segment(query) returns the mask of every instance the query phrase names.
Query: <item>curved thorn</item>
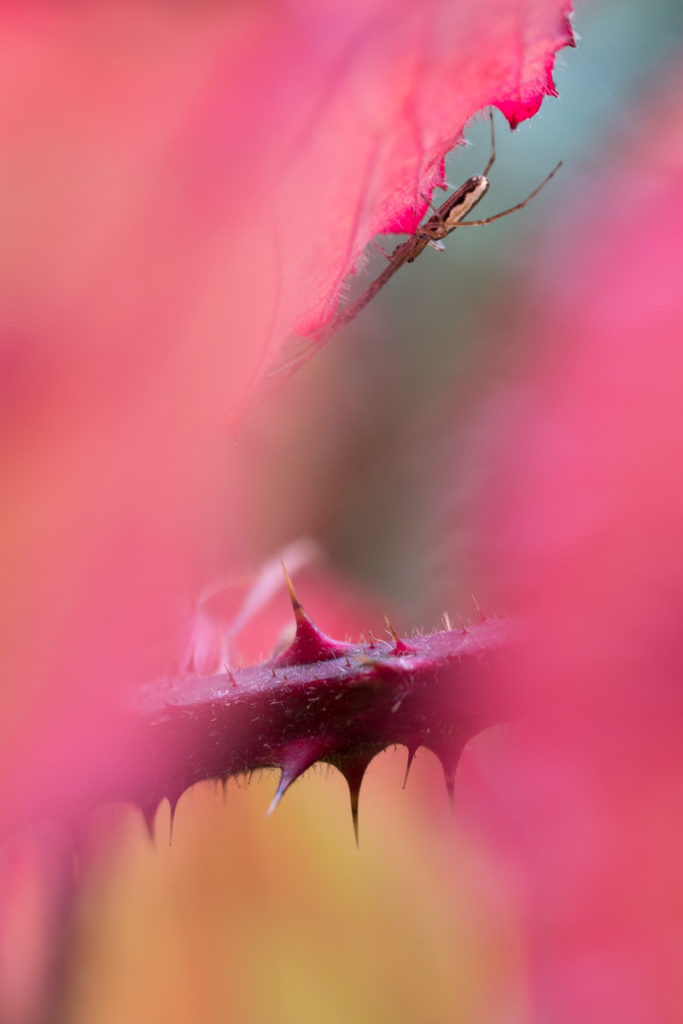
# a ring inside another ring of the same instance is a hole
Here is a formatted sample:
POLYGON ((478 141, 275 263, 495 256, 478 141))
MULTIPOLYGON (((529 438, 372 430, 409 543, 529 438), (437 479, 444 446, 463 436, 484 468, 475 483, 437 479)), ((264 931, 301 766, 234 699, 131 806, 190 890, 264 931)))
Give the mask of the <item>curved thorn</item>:
POLYGON ((399 638, 387 615, 384 615, 384 619, 385 625, 393 640, 396 644, 399 640, 399 638))
POLYGON ((455 813, 455 799, 454 795, 455 773, 454 767, 447 767, 444 763, 443 767, 445 784, 447 789, 450 811, 453 817, 455 813))
POLYGON ((154 845, 155 839, 155 832, 154 828, 156 815, 158 808, 158 804, 141 806, 140 809, 149 839, 154 845))
POLYGON ((455 808, 455 798, 454 791, 456 771, 463 751, 466 744, 465 740, 451 740, 447 743, 438 743, 428 746, 438 759, 442 767, 451 813, 454 814, 455 808))
POLYGON ((302 617, 305 617, 305 612, 296 591, 292 580, 287 570, 282 558, 280 561, 286 585, 292 605, 293 610, 296 621, 299 623, 302 617))
POLYGON ((359 785, 357 789, 350 789, 350 798, 352 818, 355 840, 357 848, 359 848, 359 817, 358 810, 360 787, 359 785))
POLYGON ((179 798, 178 796, 170 796, 169 794, 168 798, 170 814, 169 827, 169 848, 172 844, 173 832, 175 814, 179 798))
POLYGON ((403 781, 402 788, 405 789, 407 784, 409 773, 416 754, 418 747, 416 746, 408 746, 408 754, 406 767, 403 781))
POLYGON ((275 794, 266 812, 266 816, 270 816, 274 811, 290 786, 310 767, 322 756, 327 748, 325 743, 319 739, 303 741, 293 745, 282 754, 281 777, 275 794))
POLYGON ((337 767, 346 780, 349 790, 353 826, 356 845, 359 847, 359 798, 362 782, 369 763, 378 751, 378 747, 370 753, 343 756, 335 758, 332 763, 337 767))
POLYGON ((300 601, 283 562, 282 568, 292 604, 296 625, 296 633, 290 645, 271 663, 275 668, 298 664, 310 664, 316 661, 322 661, 335 659, 354 649, 352 644, 337 641, 327 635, 318 628, 305 611, 300 601))
POLYGON ((391 636, 395 646, 392 654, 398 656, 406 654, 415 653, 416 648, 408 644, 403 640, 398 635, 387 616, 384 616, 385 625, 391 636))
POLYGON ((280 781, 275 794, 266 812, 266 817, 270 816, 275 810, 286 791, 294 780, 295 779, 287 779, 286 772, 282 768, 280 781))

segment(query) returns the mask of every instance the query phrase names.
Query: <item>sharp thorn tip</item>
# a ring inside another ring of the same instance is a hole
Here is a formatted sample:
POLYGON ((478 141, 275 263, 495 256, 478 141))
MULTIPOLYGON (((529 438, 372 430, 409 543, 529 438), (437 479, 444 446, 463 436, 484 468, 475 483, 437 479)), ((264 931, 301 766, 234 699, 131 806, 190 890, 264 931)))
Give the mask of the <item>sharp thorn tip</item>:
POLYGON ((408 779, 410 770, 418 748, 408 748, 408 754, 407 761, 403 783, 402 788, 405 789, 407 784, 408 779))
POLYGON ((399 637, 391 623, 388 616, 384 615, 384 620, 386 627, 392 638, 395 643, 399 642, 399 637))
POLYGON ((287 787, 283 787, 281 782, 271 802, 266 811, 265 817, 270 817, 277 807, 287 787))
POLYGON ((169 824, 169 848, 172 844, 175 816, 178 800, 178 798, 174 798, 168 797, 170 813, 169 824))
POLYGON ((359 818, 358 807, 359 789, 351 792, 351 810, 355 841, 357 848, 359 848, 359 818))
POLYGON ((292 580, 287 570, 283 560, 281 560, 281 565, 286 585, 296 618, 298 619, 302 613, 303 609, 292 580))

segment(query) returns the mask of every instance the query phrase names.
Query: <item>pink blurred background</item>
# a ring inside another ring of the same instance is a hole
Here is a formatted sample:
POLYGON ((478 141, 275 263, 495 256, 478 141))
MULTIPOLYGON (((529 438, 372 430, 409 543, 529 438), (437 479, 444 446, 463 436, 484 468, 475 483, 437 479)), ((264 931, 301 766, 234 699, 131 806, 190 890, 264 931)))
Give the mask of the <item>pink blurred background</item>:
MULTIPOLYGON (((527 729, 483 735, 465 751, 451 819, 438 764, 422 751, 403 792, 404 751, 384 753, 372 764, 361 798, 361 848, 354 847, 345 783, 332 771, 313 770, 266 820, 275 778, 196 788, 181 799, 169 848, 167 808, 159 811, 154 847, 134 810, 103 808, 89 820, 87 848, 96 850, 65 945, 69 961, 60 1019, 77 1022, 160 1021, 312 1022, 575 1021, 618 1006, 621 1022, 675 1020, 682 1001, 667 972, 682 937, 676 851, 680 850, 676 651, 680 577, 680 307, 677 278, 683 128, 675 108, 681 85, 669 69, 678 33, 675 6, 660 1, 649 15, 608 2, 579 13, 580 50, 564 52, 556 79, 561 97, 512 137, 497 116, 499 155, 485 212, 493 213, 524 196, 561 157, 563 172, 531 207, 493 228, 454 235, 444 256, 428 252, 347 331, 249 412, 236 434, 219 429, 273 353, 249 348, 252 336, 275 337, 296 303, 286 279, 274 307, 253 297, 254 266, 272 283, 275 253, 262 243, 272 181, 287 170, 285 138, 266 148, 256 128, 272 100, 247 59, 256 24, 239 4, 222 11, 177 7, 163 20, 138 4, 103 22, 95 9, 72 22, 41 6, 15 14, 1 80, 21 97, 0 109, 10 160, 3 161, 2 316, 3 473, 12 502, 3 501, 0 636, 5 660, 0 738, 3 811, 11 820, 56 777, 93 786, 111 741, 105 710, 126 682, 168 670, 189 616, 186 599, 229 568, 243 584, 292 540, 311 537, 325 557, 300 573, 300 596, 324 629, 356 633, 390 612, 399 628, 436 627, 443 611, 470 616, 472 590, 487 611, 534 614, 548 641, 514 666, 527 684, 538 715, 527 729), (216 128, 232 112, 221 105, 231 94, 240 111, 229 139, 216 128), (624 770, 620 753, 638 737, 641 749, 624 770), (653 709, 640 688, 644 676, 659 690, 653 709)), ((38 858, 29 836, 9 845, 4 952, 19 1011, 51 912, 50 894, 68 889, 38 858)), ((280 592, 242 640, 249 658, 267 652, 289 620, 280 592)), ((446 169, 454 184, 483 167, 488 155, 486 126, 479 123, 446 169)), ((284 110, 298 88, 274 44, 269 67, 284 110)), ((319 260, 338 243, 333 225, 321 235, 319 260)))

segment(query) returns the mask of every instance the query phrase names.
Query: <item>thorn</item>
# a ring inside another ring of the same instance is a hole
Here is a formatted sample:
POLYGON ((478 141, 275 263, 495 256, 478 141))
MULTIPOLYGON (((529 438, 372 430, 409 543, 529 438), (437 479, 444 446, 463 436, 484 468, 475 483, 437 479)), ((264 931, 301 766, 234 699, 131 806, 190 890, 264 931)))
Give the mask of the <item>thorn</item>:
POLYGON ((471 597, 477 611, 480 617, 481 622, 485 622, 488 621, 486 616, 483 612, 474 594, 472 594, 471 597))
POLYGON ((453 627, 451 619, 449 614, 446 610, 442 616, 442 620, 445 630, 451 632, 453 627))
POLYGON ((336 758, 332 761, 346 779, 349 790, 353 827, 356 844, 359 848, 359 796, 364 775, 371 760, 379 750, 378 747, 369 754, 348 755, 336 758))
POLYGON ((408 654, 416 653, 416 648, 408 644, 398 636, 387 616, 385 616, 384 619, 386 626, 394 642, 394 648, 391 655, 398 656, 408 654))
POLYGON ((270 816, 275 810, 287 789, 293 780, 288 780, 284 768, 281 772, 281 776, 279 784, 275 794, 266 812, 266 817, 270 816))
POLYGON ((455 784, 455 770, 444 765, 443 767, 445 783, 448 795, 450 811, 453 817, 455 813, 454 782, 455 784))
POLYGON ((392 257, 380 244, 373 240, 373 243, 378 252, 388 260, 391 261, 392 257))
POLYGON ((402 788, 405 790, 408 779, 409 773, 417 751, 417 746, 408 746, 408 754, 407 761, 403 783, 402 788))
POLYGON ((439 744, 437 749, 433 746, 430 747, 440 761, 442 768, 450 806, 451 814, 454 815, 455 811, 455 802, 454 791, 456 770, 465 745, 464 740, 454 746, 451 741, 446 749, 439 744))
POLYGON ((175 814, 179 798, 178 796, 170 796, 169 794, 168 799, 170 812, 169 829, 169 848, 172 844, 173 832, 175 814))
POLYGON ((321 739, 317 738, 312 740, 305 740, 293 743, 284 753, 281 768, 281 775, 277 790, 266 812, 266 816, 270 816, 275 810, 285 793, 294 782, 325 753, 327 745, 321 739))
POLYGON ((351 664, 348 653, 345 653, 344 658, 345 656, 345 660, 347 667, 351 667, 351 664))
POLYGON ((281 565, 286 585, 292 605, 296 622, 299 623, 302 617, 306 616, 305 612, 296 592, 293 582, 285 566, 284 561, 281 560, 281 565))
POLYGON ((314 662, 335 659, 354 649, 352 644, 336 641, 318 629, 303 608, 283 562, 282 567, 293 608, 296 624, 296 632, 293 640, 284 652, 277 657, 273 663, 274 667, 299 664, 309 664, 314 662))
POLYGON ((158 808, 158 804, 141 806, 140 809, 146 829, 149 838, 154 845, 155 842, 155 833, 154 829, 156 814, 158 808))
POLYGON ((360 785, 356 788, 350 787, 350 799, 354 836, 357 848, 359 848, 359 814, 358 809, 359 801, 360 785))
POLYGON ((399 638, 388 617, 389 616, 384 615, 384 620, 386 627, 392 638, 395 643, 399 641, 399 638))
POLYGON ((373 632, 369 630, 368 633, 368 646, 372 649, 376 646, 375 639, 373 632))
POLYGON ((231 686, 237 686, 237 681, 231 669, 227 668, 227 672, 231 686))

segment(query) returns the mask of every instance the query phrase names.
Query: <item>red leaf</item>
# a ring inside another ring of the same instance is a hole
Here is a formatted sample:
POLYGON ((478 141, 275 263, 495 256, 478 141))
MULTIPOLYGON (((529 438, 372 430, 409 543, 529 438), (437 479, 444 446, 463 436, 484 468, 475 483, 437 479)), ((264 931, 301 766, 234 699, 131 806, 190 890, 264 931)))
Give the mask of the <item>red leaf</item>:
POLYGON ((442 157, 458 140, 467 119, 486 104, 497 104, 513 123, 533 112, 551 88, 553 52, 571 40, 564 0, 457 2, 453 0, 347 0, 165 4, 103 0, 81 5, 9 0, 0 14, 0 159, 2 174, 0 329, 3 507, 0 604, 3 704, 0 720, 0 819, 71 804, 74 809, 136 767, 112 756, 119 740, 110 709, 128 683, 152 676, 175 659, 187 604, 206 580, 249 550, 250 522, 238 513, 255 487, 253 465, 222 488, 226 460, 214 433, 229 411, 243 406, 275 359, 286 365, 285 340, 315 331, 331 316, 345 279, 376 230, 413 227, 423 207, 420 194, 442 181, 442 157))
POLYGON ((467 118, 487 103, 501 106, 512 121, 528 115, 552 88, 550 70, 555 50, 570 40, 565 2, 430 3, 330 0, 326 3, 161 5, 112 2, 54 6, 37 2, 5 4, 2 19, 0 151, 3 165, 2 412, 5 440, 4 585, 0 598, 4 682, 10 695, 2 721, 2 775, 14 780, 0 801, 25 807, 49 779, 69 791, 96 784, 95 764, 108 765, 108 740, 91 727, 123 684, 153 674, 173 657, 186 602, 215 571, 201 552, 220 550, 227 561, 243 548, 246 524, 236 521, 243 492, 254 485, 247 469, 227 499, 217 484, 224 472, 213 434, 228 408, 241 405, 292 330, 312 331, 332 313, 342 282, 375 230, 413 226, 422 204, 420 193, 441 180, 443 154, 457 141, 467 118))

